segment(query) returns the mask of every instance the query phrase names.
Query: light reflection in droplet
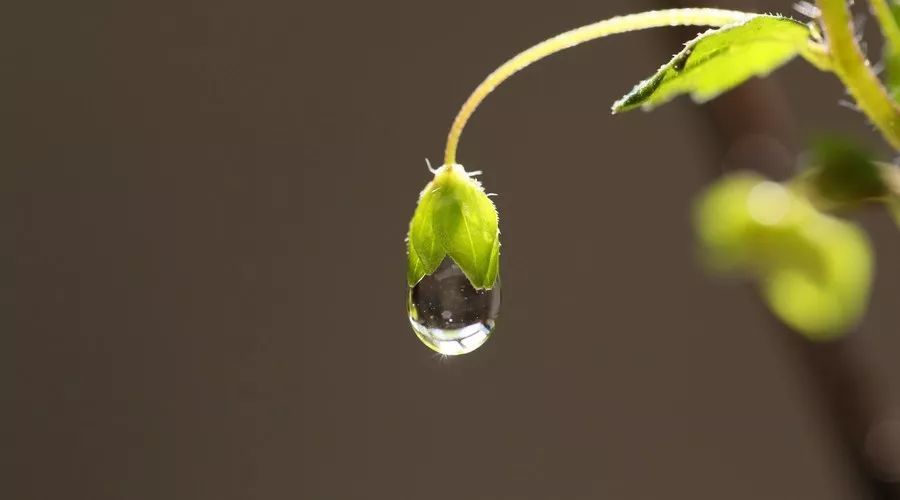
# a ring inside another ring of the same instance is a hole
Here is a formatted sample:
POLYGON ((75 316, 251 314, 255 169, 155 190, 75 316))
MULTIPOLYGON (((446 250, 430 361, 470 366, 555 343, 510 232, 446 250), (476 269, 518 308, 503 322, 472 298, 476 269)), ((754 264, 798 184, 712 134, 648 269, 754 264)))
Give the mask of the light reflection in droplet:
POLYGON ((491 290, 477 290, 473 288, 461 270, 451 259, 447 257, 433 274, 424 278, 409 291, 408 300, 408 310, 410 322, 414 332, 426 346, 444 355, 459 355, 469 353, 484 344, 494 329, 500 303, 500 288, 499 279, 491 290))

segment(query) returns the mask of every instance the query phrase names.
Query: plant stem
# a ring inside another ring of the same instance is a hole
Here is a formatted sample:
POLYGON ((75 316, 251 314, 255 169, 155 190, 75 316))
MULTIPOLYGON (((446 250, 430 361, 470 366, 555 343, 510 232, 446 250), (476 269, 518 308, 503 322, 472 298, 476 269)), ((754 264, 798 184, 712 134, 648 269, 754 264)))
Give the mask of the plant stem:
POLYGON ((863 111, 891 145, 896 149, 900 149, 900 111, 883 86, 860 49, 853 29, 849 10, 845 0, 816 0, 820 9, 828 46, 832 60, 832 68, 863 111))
POLYGON ((887 46, 893 49, 900 48, 900 29, 887 0, 868 0, 873 14, 877 20, 881 31, 886 41, 887 46))
MULTIPOLYGON (((894 404, 876 359, 863 349, 860 336, 849 333, 844 339, 829 343, 817 343, 809 341, 777 320, 757 301, 758 306, 770 320, 772 334, 783 346, 800 381, 813 397, 811 409, 822 420, 833 437, 837 450, 861 489, 859 497, 868 500, 900 500, 900 485, 889 479, 890 474, 872 460, 867 439, 872 429, 892 412, 894 404)), ((702 107, 694 108, 705 113, 720 145, 714 164, 719 165, 726 151, 741 151, 740 155, 731 157, 725 168, 731 171, 741 168, 763 169, 769 176, 779 176, 793 166, 793 161, 779 164, 765 148, 735 148, 737 144, 749 138, 763 136, 790 150, 793 158, 797 139, 796 121, 784 96, 773 79, 756 79, 741 86, 702 107)), ((896 443, 880 443, 895 454, 899 449, 896 443)), ((723 174, 717 167, 710 175, 717 177, 723 174)), ((682 0, 669 0, 672 5, 679 5, 682 0)), ((685 0, 694 4, 699 0, 685 0)))
POLYGON ((652 11, 615 17, 568 31, 539 43, 513 57, 495 70, 475 89, 460 109, 450 129, 445 152, 444 165, 456 164, 456 152, 461 134, 468 120, 485 97, 506 79, 531 64, 543 58, 570 47, 610 35, 658 27, 695 25, 700 26, 722 26, 746 20, 756 14, 737 11, 707 8, 686 8, 652 11))

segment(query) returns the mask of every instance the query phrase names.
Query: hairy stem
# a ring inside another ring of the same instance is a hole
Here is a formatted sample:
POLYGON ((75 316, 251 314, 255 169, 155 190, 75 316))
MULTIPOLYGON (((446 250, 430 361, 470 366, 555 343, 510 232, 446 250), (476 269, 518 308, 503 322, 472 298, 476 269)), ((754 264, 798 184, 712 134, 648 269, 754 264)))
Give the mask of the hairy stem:
POLYGON ((896 149, 900 149, 900 111, 883 86, 860 49, 852 25, 850 12, 845 0, 817 0, 821 13, 829 50, 832 61, 832 68, 863 111, 891 145, 896 149))
POLYGON ((746 20, 756 14, 735 11, 707 8, 686 8, 652 11, 615 17, 568 31, 539 43, 513 57, 495 70, 476 88, 463 105, 452 124, 448 137, 445 153, 444 165, 456 164, 456 153, 461 134, 468 120, 485 97, 506 79, 534 62, 560 51, 582 43, 615 34, 657 27, 694 25, 699 26, 722 26, 746 20))

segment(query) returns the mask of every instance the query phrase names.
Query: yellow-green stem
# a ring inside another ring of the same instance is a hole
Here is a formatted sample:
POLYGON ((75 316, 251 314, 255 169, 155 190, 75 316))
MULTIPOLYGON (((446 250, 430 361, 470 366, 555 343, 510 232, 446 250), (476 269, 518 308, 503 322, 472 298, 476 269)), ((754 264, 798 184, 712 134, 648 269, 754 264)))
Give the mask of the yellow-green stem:
POLYGON ((900 29, 895 19, 888 0, 869 0, 872 11, 878 22, 881 31, 886 41, 887 46, 893 48, 900 48, 900 29))
POLYGON ((560 51, 582 43, 614 34, 658 27, 691 25, 704 26, 722 26, 746 20, 756 14, 735 11, 706 8, 687 8, 652 11, 615 17, 568 31, 539 43, 513 57, 495 70, 477 87, 463 105, 451 126, 446 146, 444 164, 451 165, 456 164, 456 153, 460 137, 467 121, 484 98, 506 79, 534 62, 560 51))
POLYGON ((817 0, 832 62, 832 69, 856 101, 860 108, 880 131, 887 141, 896 149, 900 149, 900 110, 888 94, 863 54, 857 42, 857 38, 853 30, 850 13, 845 0, 817 0))

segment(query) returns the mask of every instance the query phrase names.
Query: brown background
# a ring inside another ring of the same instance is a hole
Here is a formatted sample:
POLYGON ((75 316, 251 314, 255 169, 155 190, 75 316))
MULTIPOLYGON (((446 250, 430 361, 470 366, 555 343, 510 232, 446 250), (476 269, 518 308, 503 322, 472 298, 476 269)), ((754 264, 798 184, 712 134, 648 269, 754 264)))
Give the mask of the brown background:
MULTIPOLYGON (((561 53, 513 79, 477 113, 461 144, 461 162, 482 170, 502 215, 504 304, 496 337, 469 357, 440 359, 415 340, 404 314, 404 235, 418 192, 428 180, 423 158, 439 164, 447 126, 458 106, 480 78, 515 51, 556 32, 611 15, 661 6, 649 1, 341 2, 196 0, 145 2, 19 2, 6 16, 2 211, 11 215, 2 245, 12 286, 1 293, 10 324, 3 334, 3 429, 0 497, 14 499, 546 498, 827 499, 856 498, 855 486, 810 395, 809 384, 751 293, 736 282, 706 277, 694 259, 689 220, 690 199, 736 155, 721 151, 701 111, 683 98, 655 112, 609 116, 608 104, 655 68, 696 30, 625 35, 561 53)), ((885 370, 890 390, 899 395, 900 237, 888 217, 873 212, 862 217, 873 233, 880 265, 869 315, 859 333, 868 355, 885 370)), ((835 79, 796 61, 775 77, 785 90, 782 105, 799 117, 798 145, 816 132, 838 131, 882 147, 860 114, 837 104, 845 95, 835 79)), ((768 169, 786 178, 794 157, 774 155, 768 169)), ((788 12, 791 3, 769 1, 759 9, 788 12)))

